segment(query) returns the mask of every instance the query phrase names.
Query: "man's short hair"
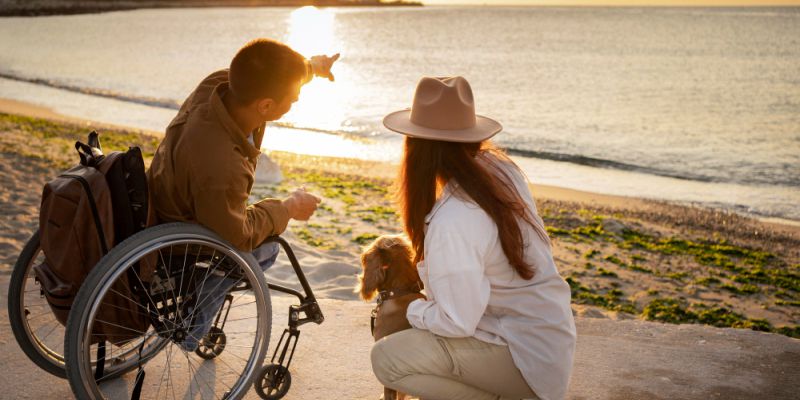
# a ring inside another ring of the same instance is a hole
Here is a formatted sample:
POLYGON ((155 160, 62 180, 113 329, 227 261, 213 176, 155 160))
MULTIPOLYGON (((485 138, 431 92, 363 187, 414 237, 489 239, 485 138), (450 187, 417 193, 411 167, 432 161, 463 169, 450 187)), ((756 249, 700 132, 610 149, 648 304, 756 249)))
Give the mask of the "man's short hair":
POLYGON ((232 93, 239 102, 247 104, 260 98, 271 98, 277 101, 282 101, 292 86, 305 78, 306 72, 305 58, 285 44, 270 39, 260 38, 251 41, 242 47, 234 57, 231 63, 229 73, 229 86, 232 93))

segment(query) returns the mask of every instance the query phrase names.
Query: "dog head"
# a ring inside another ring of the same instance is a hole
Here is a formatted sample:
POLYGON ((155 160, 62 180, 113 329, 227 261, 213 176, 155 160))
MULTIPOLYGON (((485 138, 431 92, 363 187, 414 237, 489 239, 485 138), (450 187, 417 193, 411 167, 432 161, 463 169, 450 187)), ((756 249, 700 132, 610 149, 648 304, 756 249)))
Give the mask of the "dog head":
POLYGON ((414 281, 418 280, 417 273, 413 265, 413 251, 408 241, 402 235, 386 235, 378 238, 364 250, 361 256, 361 260, 363 271, 359 276, 359 285, 356 289, 362 299, 370 301, 382 287, 394 279, 401 279, 414 281))

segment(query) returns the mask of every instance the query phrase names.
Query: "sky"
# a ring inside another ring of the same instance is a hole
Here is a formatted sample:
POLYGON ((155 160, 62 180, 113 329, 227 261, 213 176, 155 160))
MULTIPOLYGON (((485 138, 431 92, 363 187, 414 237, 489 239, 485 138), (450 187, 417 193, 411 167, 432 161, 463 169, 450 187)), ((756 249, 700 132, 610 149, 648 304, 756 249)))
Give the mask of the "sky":
POLYGON ((654 1, 640 0, 421 0, 426 4, 432 5, 441 4, 477 4, 500 5, 562 5, 603 6, 613 5, 630 6, 778 6, 782 5, 787 6, 800 6, 800 0, 658 0, 654 1))

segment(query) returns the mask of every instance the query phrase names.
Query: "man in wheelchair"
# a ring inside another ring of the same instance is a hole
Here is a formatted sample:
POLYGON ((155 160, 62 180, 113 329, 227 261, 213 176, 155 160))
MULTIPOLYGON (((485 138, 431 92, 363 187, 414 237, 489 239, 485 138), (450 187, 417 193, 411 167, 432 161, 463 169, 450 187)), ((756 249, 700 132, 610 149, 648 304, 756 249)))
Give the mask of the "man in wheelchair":
MULTIPOLYGON (((151 197, 151 206, 158 223, 185 222, 200 224, 210 229, 241 251, 252 252, 263 271, 274 263, 279 250, 277 242, 263 243, 268 237, 283 233, 290 219, 309 220, 321 199, 299 187, 286 199, 264 199, 251 205, 247 204, 252 186, 266 122, 281 118, 298 98, 301 87, 316 75, 334 80, 330 69, 339 56, 315 56, 308 60, 286 45, 267 39, 257 39, 248 43, 237 52, 228 69, 217 71, 206 77, 188 97, 168 127, 164 139, 157 149, 147 174, 151 197)), ((223 282, 223 277, 209 277, 220 281, 207 282, 205 291, 197 295, 210 300, 199 309, 193 311, 194 319, 189 338, 182 343, 184 349, 191 351, 197 348, 199 339, 207 334, 214 318, 235 281, 223 282)))

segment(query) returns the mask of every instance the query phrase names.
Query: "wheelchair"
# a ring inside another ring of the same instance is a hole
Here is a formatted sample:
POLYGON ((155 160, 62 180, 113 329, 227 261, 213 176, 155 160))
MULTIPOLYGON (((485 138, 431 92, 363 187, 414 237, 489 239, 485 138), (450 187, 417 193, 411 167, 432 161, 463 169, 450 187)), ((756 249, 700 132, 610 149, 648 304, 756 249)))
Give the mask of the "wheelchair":
POLYGON ((286 395, 291 385, 290 365, 299 339, 299 326, 311 322, 322 324, 324 316, 289 244, 277 235, 266 240, 277 243, 283 250, 296 273, 304 293, 268 282, 252 254, 239 252, 219 236, 202 226, 184 223, 169 223, 151 227, 135 234, 111 249, 91 271, 78 292, 64 328, 54 317, 33 272, 33 267, 44 260, 37 231, 26 244, 13 270, 9 287, 9 317, 15 338, 26 355, 43 370, 67 380, 78 399, 125 398, 135 399, 164 397, 237 399, 244 397, 252 384, 262 399, 280 399, 286 395), (271 337, 272 313, 270 289, 295 296, 300 304, 290 305, 288 324, 272 354, 269 365, 263 365, 271 337), (120 326, 104 318, 119 305, 119 297, 136 306, 131 311, 146 323, 137 326, 120 326), (208 294, 223 286, 221 305, 203 338, 194 337, 199 317, 198 310, 220 299, 208 294), (114 336, 102 332, 110 326, 116 331, 114 336))

